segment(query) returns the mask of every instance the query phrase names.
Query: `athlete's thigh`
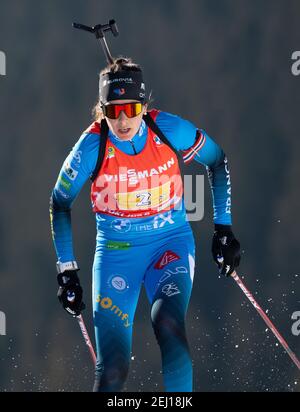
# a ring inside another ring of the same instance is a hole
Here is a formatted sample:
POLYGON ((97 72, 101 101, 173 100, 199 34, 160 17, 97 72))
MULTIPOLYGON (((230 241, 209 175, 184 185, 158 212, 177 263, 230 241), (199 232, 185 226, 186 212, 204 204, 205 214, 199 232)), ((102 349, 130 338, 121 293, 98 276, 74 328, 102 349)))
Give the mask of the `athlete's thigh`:
POLYGON ((195 260, 195 246, 194 239, 192 234, 188 234, 183 236, 171 237, 168 242, 164 242, 158 250, 156 255, 147 271, 144 282, 148 298, 152 305, 155 300, 162 299, 166 301, 172 300, 177 302, 183 307, 181 308, 185 313, 190 297, 193 283, 195 260))
POLYGON ((93 306, 96 323, 96 325, 105 321, 109 321, 112 326, 122 325, 127 329, 132 323, 142 281, 144 270, 143 264, 138 264, 135 255, 134 247, 130 243, 116 242, 108 242, 100 250, 96 250, 93 267, 93 306))

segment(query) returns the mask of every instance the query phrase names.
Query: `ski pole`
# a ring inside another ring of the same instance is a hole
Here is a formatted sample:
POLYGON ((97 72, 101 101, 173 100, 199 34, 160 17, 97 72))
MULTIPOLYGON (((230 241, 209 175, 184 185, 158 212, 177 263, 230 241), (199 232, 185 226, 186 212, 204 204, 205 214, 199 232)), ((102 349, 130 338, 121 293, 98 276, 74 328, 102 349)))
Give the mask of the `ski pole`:
POLYGON ((103 25, 99 24, 93 27, 91 27, 78 23, 73 23, 73 27, 79 29, 89 32, 95 35, 96 39, 100 39, 101 44, 107 61, 110 65, 114 61, 112 56, 109 50, 105 37, 105 32, 110 30, 115 37, 119 34, 117 26, 115 20, 109 20, 109 23, 103 25))
POLYGON ((300 362, 296 355, 292 351, 289 347, 287 343, 273 324, 269 318, 260 306, 256 301, 253 296, 250 292, 246 287, 235 271, 231 274, 231 275, 238 285, 255 308, 259 314, 273 333, 285 350, 299 370, 300 370, 300 362))
POLYGON ((88 334, 85 324, 83 320, 82 315, 78 315, 80 316, 76 316, 76 318, 78 322, 83 336, 86 344, 88 346, 90 354, 92 358, 95 367, 96 363, 96 357, 94 349, 88 334))

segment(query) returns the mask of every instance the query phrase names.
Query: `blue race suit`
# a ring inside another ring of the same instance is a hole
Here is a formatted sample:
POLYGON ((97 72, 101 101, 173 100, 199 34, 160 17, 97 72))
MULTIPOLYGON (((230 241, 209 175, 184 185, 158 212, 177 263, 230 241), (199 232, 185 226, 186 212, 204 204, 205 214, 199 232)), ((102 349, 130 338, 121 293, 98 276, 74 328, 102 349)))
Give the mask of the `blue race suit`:
MULTIPOLYGON (((97 230, 96 247, 93 268, 93 314, 97 352, 94 391, 121 391, 127 376, 130 362, 133 321, 140 290, 143 283, 151 306, 151 319, 156 338, 161 350, 163 378, 166 391, 192 391, 193 383, 191 358, 185 331, 185 317, 192 289, 195 261, 195 246, 193 234, 183 206, 180 210, 172 210, 145 217, 131 218, 114 216, 104 213, 95 213, 97 230)), ((212 192, 215 224, 231 225, 231 193, 230 178, 227 159, 223 151, 205 131, 201 130, 200 138, 196 139, 198 129, 190 122, 167 112, 158 112, 156 123, 175 149, 182 151, 184 160, 187 164, 193 159, 206 167, 212 192)), ((93 174, 97 161, 99 146, 99 135, 91 129, 83 133, 64 162, 52 195, 52 207, 51 218, 53 239, 58 260, 62 263, 76 260, 73 253, 71 223, 71 206, 86 180, 93 174)), ((148 129, 143 119, 140 129, 131 141, 122 141, 109 130, 108 140, 123 152, 133 156, 143 150, 147 141, 148 129)))

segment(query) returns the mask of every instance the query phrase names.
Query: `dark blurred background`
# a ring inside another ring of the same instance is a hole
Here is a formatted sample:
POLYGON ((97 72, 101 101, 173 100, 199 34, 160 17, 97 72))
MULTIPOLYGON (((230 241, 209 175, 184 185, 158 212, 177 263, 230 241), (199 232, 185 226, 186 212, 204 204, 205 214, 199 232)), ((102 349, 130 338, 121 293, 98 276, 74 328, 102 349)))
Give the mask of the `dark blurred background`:
MULTIPOLYGON (((56 259, 50 233, 48 209, 49 197, 64 159, 82 132, 92 121, 91 110, 98 96, 98 72, 105 64, 103 52, 93 36, 72 29, 73 20, 90 25, 116 20, 121 34, 118 38, 108 37, 112 54, 130 56, 143 67, 147 87, 153 90, 155 107, 184 117, 207 131, 222 147, 229 158, 233 191, 233 228, 242 245, 243 255, 239 274, 296 353, 300 357, 300 337, 292 335, 292 313, 300 310, 299 231, 300 188, 299 181, 300 120, 299 115, 300 77, 292 76, 292 52, 300 49, 299 0, 159 0, 145 1, 47 0, 0 0, 0 48, 7 57, 6 76, 0 76, 0 130, 1 140, 0 163, 1 178, 0 253, 0 310, 6 313, 8 335, 0 337, 0 391, 90 391, 93 379, 92 365, 77 323, 60 308, 56 296, 56 259)), ((194 367, 195 391, 300 391, 299 372, 234 282, 219 277, 210 252, 213 228, 210 190, 206 179, 204 220, 192 223, 197 245, 196 268, 193 292, 187 318, 187 327, 194 367)), ((159 350, 151 328, 149 304, 143 291, 135 317, 132 362, 126 387, 128 391, 163 391, 159 350)), ((91 313, 91 268, 95 243, 95 224, 89 201, 88 183, 73 207, 74 246, 88 307, 84 314, 89 331, 93 337, 91 313)), ((194 163, 184 172, 206 174, 199 164, 194 163)))

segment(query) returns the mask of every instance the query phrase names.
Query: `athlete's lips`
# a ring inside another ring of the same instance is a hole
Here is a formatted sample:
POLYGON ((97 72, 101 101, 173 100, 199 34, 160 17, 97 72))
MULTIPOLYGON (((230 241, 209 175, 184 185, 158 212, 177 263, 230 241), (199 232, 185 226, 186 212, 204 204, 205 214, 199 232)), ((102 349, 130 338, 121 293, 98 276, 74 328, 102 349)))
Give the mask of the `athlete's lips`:
POLYGON ((118 132, 123 135, 128 134, 130 132, 131 128, 125 128, 123 129, 118 129, 118 132))

